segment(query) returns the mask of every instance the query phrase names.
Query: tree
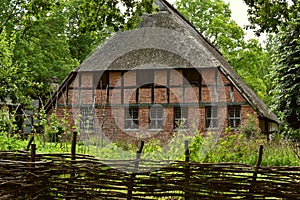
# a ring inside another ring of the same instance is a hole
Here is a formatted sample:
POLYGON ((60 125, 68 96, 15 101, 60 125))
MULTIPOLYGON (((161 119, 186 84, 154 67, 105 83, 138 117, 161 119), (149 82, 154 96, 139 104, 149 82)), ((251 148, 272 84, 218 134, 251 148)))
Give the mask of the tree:
MULTIPOLYGON (((123 28, 133 28, 143 11, 151 12, 153 0, 122 0, 118 1, 112 0, 102 0, 98 1, 94 0, 1 0, 0 15, 0 33, 5 29, 6 38, 14 38, 14 48, 3 46, 5 49, 10 48, 10 54, 11 66, 19 66, 11 69, 19 70, 15 73, 8 74, 3 72, 2 76, 3 82, 9 82, 9 75, 21 74, 26 80, 30 80, 31 85, 24 86, 22 92, 24 96, 29 96, 33 98, 41 97, 42 99, 46 100, 50 90, 50 78, 57 77, 59 82, 74 68, 108 35, 113 31, 123 28), (27 71, 20 70, 21 68, 27 71)), ((19 101, 18 98, 12 98, 13 101, 19 101)), ((2 93, 3 96, 9 93, 2 93)), ((7 59, 7 57, 2 57, 2 59, 7 59)))
MULTIPOLYGON (((37 83, 44 86, 40 88, 28 88, 27 92, 31 97, 36 98, 40 97, 45 98, 49 94, 51 79, 55 77, 61 82, 71 70, 78 65, 77 60, 72 58, 64 31, 65 31, 66 19, 62 12, 62 8, 58 6, 56 8, 52 8, 49 12, 42 14, 30 16, 31 19, 27 29, 17 33, 17 42, 14 51, 14 63, 18 63, 23 66, 27 66, 32 73, 32 80, 37 83)), ((23 24, 27 24, 26 20, 23 24)))
POLYGON ((5 27, 3 28, 0 34, 0 102, 5 103, 9 101, 24 103, 28 103, 28 99, 26 93, 25 94, 26 87, 32 87, 33 85, 32 81, 30 78, 30 72, 26 66, 21 67, 13 63, 13 51, 15 44, 15 37, 9 38, 7 36, 5 27))
POLYGON ((234 51, 243 46, 244 42, 244 32, 242 28, 238 26, 236 22, 231 19, 231 11, 228 4, 227 4, 222 0, 182 0, 176 2, 176 7, 197 29, 200 32, 227 57, 234 51))
POLYGON ((280 29, 276 37, 276 45, 272 45, 276 53, 272 55, 275 64, 273 70, 274 85, 275 105, 276 110, 280 112, 283 119, 285 119, 289 126, 295 129, 300 129, 300 13, 296 12, 292 17, 291 22, 281 30, 280 29))
POLYGON ((94 0, 69 0, 66 6, 66 13, 68 17, 67 36, 69 40, 70 49, 74 59, 75 58, 82 62, 87 55, 108 36, 112 33, 121 29, 125 30, 134 28, 137 23, 140 19, 140 16, 145 12, 149 13, 153 11, 153 0, 121 0, 117 1, 113 0, 102 0, 98 1, 94 0))
POLYGON ((228 4, 227 4, 222 0, 183 0, 179 1, 178 0, 176 5, 180 12, 188 19, 189 19, 196 28, 219 49, 224 56, 243 79, 265 102, 269 103, 270 83, 267 74, 269 74, 269 68, 270 60, 264 49, 262 47, 258 40, 252 39, 248 41, 245 41, 245 34, 242 28, 238 26, 236 22, 231 19, 231 11, 228 4))
POLYGON ((293 12, 295 9, 295 5, 297 5, 298 1, 299 0, 276 0, 272 1, 266 0, 244 0, 245 4, 249 7, 248 12, 248 16, 249 22, 252 24, 247 28, 257 29, 256 32, 259 36, 259 34, 264 32, 271 33, 276 33, 279 31, 279 27, 281 26, 285 26, 289 21, 289 13, 293 12))
POLYGON ((269 75, 271 70, 270 66, 271 64, 271 60, 268 53, 256 39, 251 39, 246 42, 242 49, 238 50, 236 54, 232 54, 229 61, 238 73, 243 79, 254 91, 265 103, 270 104, 271 100, 270 101, 272 87, 271 84, 271 79, 269 75))
MULTIPOLYGON (((269 52, 272 57, 272 69, 273 91, 274 99, 273 97, 274 108, 280 117, 281 120, 290 128, 295 130, 300 129, 300 80, 300 54, 299 56, 300 48, 300 12, 299 14, 300 6, 300 2, 296 0, 289 1, 285 0, 265 1, 255 0, 250 1, 244 0, 246 4, 250 7, 248 11, 250 15, 250 22, 252 23, 252 27, 258 27, 257 33, 266 32, 269 34, 268 46, 269 52)), ((299 130, 295 132, 299 135, 299 130)))

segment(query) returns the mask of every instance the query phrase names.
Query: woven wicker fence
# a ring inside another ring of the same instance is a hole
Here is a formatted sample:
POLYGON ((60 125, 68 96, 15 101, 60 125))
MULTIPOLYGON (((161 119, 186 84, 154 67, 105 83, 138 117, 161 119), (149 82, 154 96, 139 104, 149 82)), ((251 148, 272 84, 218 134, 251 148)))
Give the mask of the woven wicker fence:
POLYGON ((0 199, 121 199, 300 199, 300 167, 259 167, 233 163, 207 164, 191 162, 185 161, 178 161, 174 162, 166 161, 153 161, 137 159, 133 160, 129 160, 105 161, 106 164, 90 156, 77 154, 75 159, 74 155, 66 154, 36 154, 24 151, 16 152, 0 152, 0 199))

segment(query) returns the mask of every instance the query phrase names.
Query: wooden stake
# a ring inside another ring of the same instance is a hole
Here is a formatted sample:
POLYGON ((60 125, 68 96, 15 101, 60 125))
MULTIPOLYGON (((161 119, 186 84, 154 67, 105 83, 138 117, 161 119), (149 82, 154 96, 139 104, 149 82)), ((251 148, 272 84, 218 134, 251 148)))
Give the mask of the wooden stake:
POLYGON ((133 187, 135 176, 135 174, 138 170, 140 158, 144 145, 144 141, 141 141, 141 145, 139 150, 137 152, 136 157, 134 170, 131 175, 130 178, 130 182, 128 186, 127 196, 127 200, 131 200, 132 198, 132 193, 133 187))
POLYGON ((31 144, 31 162, 35 162, 36 160, 36 144, 31 144))
POLYGON ((254 198, 252 192, 253 194, 253 188, 255 184, 257 178, 258 170, 260 166, 262 160, 263 150, 263 145, 260 145, 259 152, 256 164, 254 168, 254 170, 252 180, 251 187, 249 191, 251 198, 252 199, 254 198))
POLYGON ((189 192, 189 187, 190 171, 189 173, 190 169, 189 162, 190 161, 190 157, 189 144, 188 140, 185 140, 185 160, 186 164, 185 181, 185 190, 184 188, 185 194, 185 200, 189 200, 190 193, 189 192))
POLYGON ((73 132, 72 142, 71 151, 71 160, 75 160, 76 158, 76 148, 77 136, 77 132, 73 132))
POLYGON ((26 150, 27 151, 29 151, 31 145, 34 140, 34 136, 31 136, 27 145, 26 150))

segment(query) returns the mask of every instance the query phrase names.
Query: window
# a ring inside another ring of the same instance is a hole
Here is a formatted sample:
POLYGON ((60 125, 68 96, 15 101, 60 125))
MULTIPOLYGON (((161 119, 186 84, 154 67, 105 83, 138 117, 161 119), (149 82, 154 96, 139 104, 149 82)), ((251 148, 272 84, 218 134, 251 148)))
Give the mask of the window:
POLYGON ((155 105, 150 108, 150 127, 148 128, 152 129, 156 129, 155 130, 159 129, 163 129, 163 119, 164 111, 162 106, 158 105, 155 105))
POLYGON ((80 108, 80 112, 81 116, 80 121, 80 129, 83 130, 94 130, 94 110, 93 108, 83 107, 84 108, 80 108))
POLYGON ((130 107, 125 109, 125 129, 139 129, 139 111, 138 107, 130 107))
POLYGON ((174 128, 188 128, 188 107, 174 107, 174 128))
POLYGON ((237 128, 241 123, 241 107, 239 106, 232 106, 228 107, 228 112, 229 116, 228 116, 229 118, 228 125, 233 128, 237 128))
POLYGON ((210 107, 206 107, 206 128, 218 128, 218 108, 213 106, 208 106, 210 107))

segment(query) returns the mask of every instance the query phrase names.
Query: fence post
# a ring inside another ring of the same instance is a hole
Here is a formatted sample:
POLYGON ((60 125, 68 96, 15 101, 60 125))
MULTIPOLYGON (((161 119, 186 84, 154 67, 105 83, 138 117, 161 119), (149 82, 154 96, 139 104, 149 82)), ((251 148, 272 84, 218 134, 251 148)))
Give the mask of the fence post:
POLYGON ((260 145, 259 152, 256 164, 254 168, 254 172, 252 181, 255 182, 257 177, 258 169, 260 166, 262 160, 263 150, 263 145, 260 145))
POLYGON ((77 132, 73 132, 72 142, 71 151, 71 160, 75 160, 76 158, 76 148, 77 136, 77 132))
POLYGON ((254 192, 253 189, 254 186, 257 178, 258 170, 260 166, 262 160, 263 150, 263 145, 260 145, 259 150, 257 161, 255 167, 254 165, 254 170, 253 174, 252 181, 250 189, 250 195, 253 199, 253 195, 252 193, 254 192))
POLYGON ((36 144, 31 144, 31 162, 33 162, 33 164, 36 160, 36 144))
MULTIPOLYGON (((75 132, 77 131, 73 132, 72 138, 71 149, 71 160, 74 161, 75 161, 76 157, 76 148, 77 136, 77 132, 75 132)), ((71 169, 69 181, 69 184, 73 184, 74 183, 75 175, 75 171, 73 171, 74 167, 73 166, 73 162, 70 163, 70 165, 71 169)), ((67 186, 68 194, 68 195, 72 196, 74 193, 74 188, 71 186, 67 186)), ((73 197, 68 197, 65 199, 73 199, 73 197)))
POLYGON ((189 144, 188 140, 185 140, 185 171, 186 169, 185 174, 185 185, 184 189, 185 195, 185 200, 189 200, 190 196, 189 189, 188 190, 189 186, 190 172, 190 168, 189 164, 190 160, 190 155, 189 144))
POLYGON ((33 134, 30 138, 26 148, 26 151, 29 151, 30 148, 33 141, 34 141, 34 137, 33 134))
POLYGON ((131 200, 132 198, 132 193, 133 187, 135 176, 135 174, 138 170, 140 158, 144 145, 144 141, 141 141, 141 145, 139 150, 137 151, 135 163, 134 170, 131 175, 130 177, 130 181, 128 185, 127 200, 131 200))

